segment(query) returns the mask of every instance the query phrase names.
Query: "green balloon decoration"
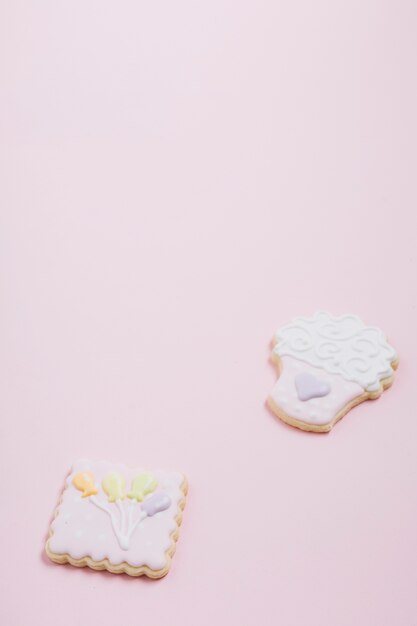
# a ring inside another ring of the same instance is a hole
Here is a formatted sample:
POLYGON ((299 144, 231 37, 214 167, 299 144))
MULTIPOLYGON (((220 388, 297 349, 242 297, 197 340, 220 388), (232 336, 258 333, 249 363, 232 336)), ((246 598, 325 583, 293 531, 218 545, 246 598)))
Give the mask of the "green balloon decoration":
POLYGON ((145 496, 155 491, 158 484, 151 474, 144 473, 134 477, 131 485, 131 489, 127 495, 129 499, 134 499, 138 502, 142 502, 144 500, 145 496))
POLYGON ((108 501, 112 503, 118 500, 123 500, 125 496, 125 492, 126 480, 122 475, 115 472, 113 472, 106 475, 102 482, 103 491, 104 490, 108 497, 108 501))

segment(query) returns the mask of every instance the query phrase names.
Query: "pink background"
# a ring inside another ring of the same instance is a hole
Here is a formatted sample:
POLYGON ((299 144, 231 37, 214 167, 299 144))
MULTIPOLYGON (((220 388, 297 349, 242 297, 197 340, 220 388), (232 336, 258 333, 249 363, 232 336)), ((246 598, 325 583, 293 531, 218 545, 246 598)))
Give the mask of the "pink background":
POLYGON ((3 0, 0 5, 0 202, 1 296, 0 319, 1 518, 0 623, 5 626, 60 626, 133 624, 199 626, 219 624, 253 626, 407 626, 416 624, 417 549, 416 282, 416 4, 414 0, 285 2, 273 0, 141 1, 76 0, 72 2, 3 0), (82 456, 185 471, 191 488, 177 553, 169 577, 156 582, 50 564, 42 553, 49 523, 71 462, 82 456), (273 331, 297 314, 310 314, 321 307, 337 314, 351 311, 385 330, 402 358, 395 385, 382 398, 355 409, 328 435, 306 434, 279 423, 264 405, 277 374, 269 359, 273 331))

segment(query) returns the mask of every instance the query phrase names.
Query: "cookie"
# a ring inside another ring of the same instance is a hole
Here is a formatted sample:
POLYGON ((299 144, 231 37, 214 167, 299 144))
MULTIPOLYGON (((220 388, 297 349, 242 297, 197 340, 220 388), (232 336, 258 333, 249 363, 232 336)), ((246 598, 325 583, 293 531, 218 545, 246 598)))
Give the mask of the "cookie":
POLYGON ((67 479, 61 499, 55 512, 46 546, 46 553, 52 561, 81 567, 86 566, 96 570, 107 570, 113 573, 124 573, 134 576, 146 575, 151 578, 160 578, 168 573, 178 537, 187 490, 186 478, 180 473, 157 470, 150 471, 112 463, 83 460, 76 463, 67 479))
POLYGON ((279 377, 267 402, 274 413, 288 424, 304 430, 320 432, 327 432, 352 408, 365 400, 378 398, 393 382, 394 371, 398 364, 398 357, 394 349, 390 346, 381 330, 375 327, 365 325, 360 318, 354 315, 335 317, 325 312, 318 312, 310 318, 299 317, 276 332, 272 357, 279 370, 279 377))

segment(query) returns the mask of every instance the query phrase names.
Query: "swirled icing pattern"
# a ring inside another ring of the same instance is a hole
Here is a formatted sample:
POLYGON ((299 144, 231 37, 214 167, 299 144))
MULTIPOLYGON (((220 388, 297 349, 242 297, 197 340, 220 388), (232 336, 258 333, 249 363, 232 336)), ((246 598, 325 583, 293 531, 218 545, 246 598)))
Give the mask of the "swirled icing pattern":
POLYGON ((351 314, 335 317, 326 312, 318 312, 310 318, 297 317, 289 324, 281 328, 275 335, 276 344, 273 351, 280 356, 291 356, 331 373, 338 374, 347 380, 357 383, 369 392, 378 392, 381 388, 381 381, 391 376, 393 372, 392 364, 397 358, 395 350, 388 344, 384 335, 381 330, 375 327, 365 325, 359 317, 351 314))

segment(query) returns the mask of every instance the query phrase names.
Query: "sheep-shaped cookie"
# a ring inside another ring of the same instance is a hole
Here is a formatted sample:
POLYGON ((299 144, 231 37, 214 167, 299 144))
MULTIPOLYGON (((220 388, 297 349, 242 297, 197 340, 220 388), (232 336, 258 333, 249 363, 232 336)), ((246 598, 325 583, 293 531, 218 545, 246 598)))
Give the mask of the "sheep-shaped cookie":
POLYGON ((326 432, 353 407, 367 399, 376 399, 393 381, 394 370, 398 364, 398 357, 394 349, 390 346, 381 330, 375 327, 365 325, 360 318, 354 315, 335 317, 325 312, 318 312, 310 318, 298 317, 277 332, 274 339, 273 360, 277 363, 280 374, 268 400, 271 410, 284 421, 303 430, 326 432))

